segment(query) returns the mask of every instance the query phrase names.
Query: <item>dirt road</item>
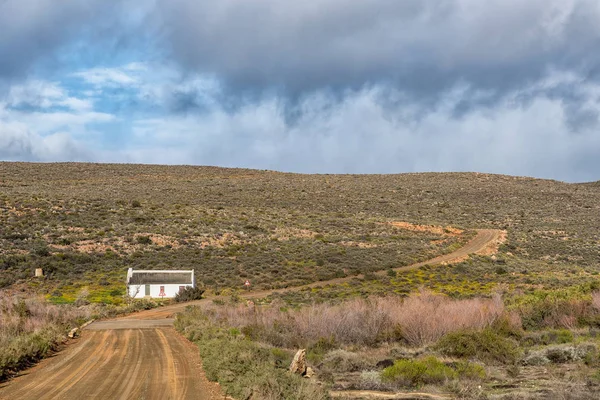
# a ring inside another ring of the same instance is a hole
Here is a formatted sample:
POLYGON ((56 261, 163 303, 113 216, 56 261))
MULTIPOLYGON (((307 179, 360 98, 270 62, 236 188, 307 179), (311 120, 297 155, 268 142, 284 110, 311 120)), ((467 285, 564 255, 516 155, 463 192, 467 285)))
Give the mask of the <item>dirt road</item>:
POLYGON ((86 329, 80 338, 73 342, 64 350, 53 357, 44 360, 36 366, 0 387, 0 399, 39 400, 64 399, 202 399, 210 400, 223 397, 218 395, 218 387, 206 381, 200 367, 200 360, 197 349, 194 345, 183 338, 171 327, 132 329, 121 323, 122 330, 104 329, 98 325, 92 329, 86 329))
MULTIPOLYGON (((207 381, 201 370, 197 348, 178 334, 172 327, 174 314, 191 304, 200 304, 213 299, 206 299, 195 302, 173 305, 141 312, 113 320, 95 322, 87 327, 80 338, 69 344, 65 350, 46 360, 7 383, 0 385, 0 399, 40 400, 53 399, 198 399, 203 400, 222 399, 218 386, 207 381)), ((463 247, 452 253, 424 262, 395 269, 401 271, 417 268, 424 265, 456 262, 472 254, 486 252, 502 239, 503 232, 495 230, 479 230, 476 236, 463 247)), ((356 277, 348 277, 280 290, 278 292, 342 283, 356 277)), ((245 292, 241 297, 250 298, 264 297, 275 291, 245 292)))

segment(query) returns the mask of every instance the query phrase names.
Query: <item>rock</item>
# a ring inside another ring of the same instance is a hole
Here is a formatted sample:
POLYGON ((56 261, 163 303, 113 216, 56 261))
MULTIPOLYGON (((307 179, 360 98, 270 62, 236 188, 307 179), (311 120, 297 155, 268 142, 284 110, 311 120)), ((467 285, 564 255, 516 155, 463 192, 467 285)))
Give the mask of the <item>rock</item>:
POLYGON ((307 366, 304 376, 306 378, 312 378, 315 374, 315 373, 312 368, 308 367, 307 366))
POLYGON ((292 373, 300 375, 305 375, 307 370, 306 359, 306 349, 301 349, 296 353, 292 362, 289 369, 292 373))
POLYGON ((79 335, 79 328, 74 328, 68 333, 68 337, 70 338, 74 338, 79 335))
POLYGON ((385 360, 378 361, 376 364, 376 368, 380 369, 384 369, 386 368, 394 365, 394 361, 390 359, 383 359, 385 360))
POLYGON ((80 329, 83 329, 95 321, 95 319, 92 319, 86 322, 82 325, 81 325, 80 329))

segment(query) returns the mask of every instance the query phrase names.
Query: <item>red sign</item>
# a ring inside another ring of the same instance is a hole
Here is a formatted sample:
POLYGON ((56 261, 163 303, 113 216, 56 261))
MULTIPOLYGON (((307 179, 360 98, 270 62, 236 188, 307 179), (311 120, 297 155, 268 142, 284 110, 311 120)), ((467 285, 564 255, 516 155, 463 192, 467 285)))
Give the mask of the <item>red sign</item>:
POLYGON ((166 295, 165 291, 165 287, 164 286, 160 286, 160 291, 159 296, 161 297, 165 297, 166 295))

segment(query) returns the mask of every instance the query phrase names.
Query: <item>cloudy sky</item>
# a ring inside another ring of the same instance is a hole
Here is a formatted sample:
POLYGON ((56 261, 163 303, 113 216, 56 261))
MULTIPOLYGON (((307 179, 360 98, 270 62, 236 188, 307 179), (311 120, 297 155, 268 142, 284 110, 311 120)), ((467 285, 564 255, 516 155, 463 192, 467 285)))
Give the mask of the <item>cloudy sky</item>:
POLYGON ((231 166, 313 173, 389 173, 431 171, 476 171, 542 177, 574 182, 600 180, 600 3, 596 0, 309 0, 302 2, 274 0, 60 0, 0 0, 0 160, 118 162, 231 166))

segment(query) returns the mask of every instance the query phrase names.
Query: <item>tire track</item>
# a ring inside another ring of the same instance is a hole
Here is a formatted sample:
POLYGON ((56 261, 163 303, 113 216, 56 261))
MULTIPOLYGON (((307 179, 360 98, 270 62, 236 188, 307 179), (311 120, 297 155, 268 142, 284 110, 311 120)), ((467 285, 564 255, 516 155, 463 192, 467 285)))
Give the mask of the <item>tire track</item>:
POLYGON ((57 383, 54 389, 46 393, 42 398, 46 398, 50 399, 59 397, 59 395, 63 394, 74 386, 86 376, 92 369, 105 364, 109 361, 109 357, 107 357, 110 346, 116 343, 114 335, 111 337, 110 332, 107 331, 103 336, 98 347, 101 347, 100 352, 89 358, 87 363, 83 363, 81 366, 57 383), (108 337, 112 340, 108 342, 105 341, 108 337))
POLYGON ((162 348, 163 352, 166 356, 167 372, 167 378, 170 384, 166 387, 169 387, 173 398, 178 398, 178 384, 174 359, 173 355, 172 350, 163 332, 157 329, 156 332, 162 344, 162 348))
POLYGON ((135 366, 129 370, 125 376, 114 390, 110 391, 107 391, 107 398, 118 398, 119 396, 123 399, 129 398, 138 379, 139 374, 141 369, 143 360, 142 361, 141 340, 142 334, 141 330, 134 330, 134 338, 133 342, 134 346, 131 356, 134 361, 132 361, 135 366))
POLYGON ((128 348, 129 349, 132 333, 132 331, 125 331, 122 335, 124 343, 116 342, 117 351, 111 353, 102 367, 90 372, 86 378, 86 380, 93 381, 96 376, 104 377, 104 381, 99 385, 96 388, 92 393, 92 398, 99 398, 106 396, 107 392, 120 383, 119 377, 122 379, 122 372, 117 368, 113 368, 111 361, 116 361, 123 360, 126 356, 128 348))

